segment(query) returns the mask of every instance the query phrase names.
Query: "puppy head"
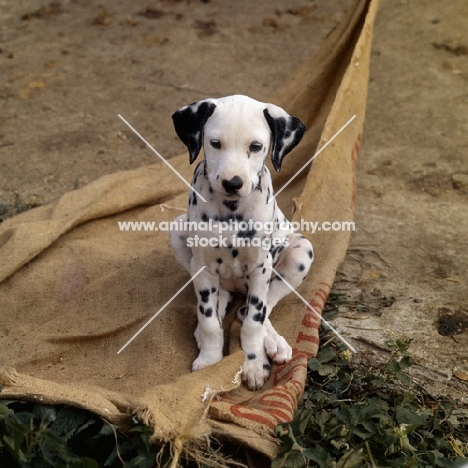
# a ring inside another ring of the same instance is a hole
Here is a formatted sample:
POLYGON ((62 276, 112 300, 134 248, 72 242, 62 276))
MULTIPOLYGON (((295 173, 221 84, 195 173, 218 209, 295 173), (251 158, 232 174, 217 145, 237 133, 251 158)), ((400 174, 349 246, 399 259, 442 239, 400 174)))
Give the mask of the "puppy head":
POLYGON ((283 158, 300 142, 305 130, 304 124, 297 118, 290 115, 278 106, 263 103, 241 95, 235 95, 223 98, 202 100, 184 107, 175 112, 172 117, 177 135, 188 148, 190 157, 190 163, 194 163, 203 145, 206 162, 206 172, 212 187, 217 192, 227 196, 247 197, 258 185, 265 160, 271 148, 271 157, 274 168, 279 173, 283 158))

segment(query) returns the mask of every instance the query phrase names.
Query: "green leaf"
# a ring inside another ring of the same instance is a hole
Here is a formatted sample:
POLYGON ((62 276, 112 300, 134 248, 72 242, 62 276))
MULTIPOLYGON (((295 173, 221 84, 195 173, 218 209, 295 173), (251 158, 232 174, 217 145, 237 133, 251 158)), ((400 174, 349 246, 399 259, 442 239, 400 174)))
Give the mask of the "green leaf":
POLYGON ((52 406, 41 404, 35 404, 33 408, 33 413, 32 411, 33 418, 39 419, 43 421, 44 423, 48 424, 52 422, 56 419, 56 409, 52 406))
POLYGON ((315 422, 319 427, 321 431, 321 435, 323 436, 325 432, 325 426, 328 421, 329 421, 331 416, 329 412, 325 410, 323 410, 319 412, 315 418, 315 422))
POLYGON ((409 377, 405 373, 400 371, 396 371, 394 374, 395 377, 403 383, 408 386, 411 384, 409 377))
POLYGON ((99 468, 99 465, 97 461, 90 458, 85 457, 75 462, 70 465, 70 468, 99 468))
POLYGON ((294 450, 283 454, 279 457, 275 459, 272 463, 271 468, 303 468, 306 466, 306 462, 302 452, 294 450))
POLYGON ((396 419, 399 425, 405 424, 414 427, 418 427, 423 426, 427 421, 429 415, 425 412, 420 412, 417 408, 413 407, 397 406, 395 415, 396 419))
POLYGON ((326 347, 326 348, 321 349, 318 353, 316 357, 317 360, 322 364, 332 361, 332 360, 336 359, 336 353, 334 349, 330 347, 326 347))
POLYGON ((362 449, 358 450, 351 450, 343 455, 338 461, 335 468, 353 468, 357 467, 362 466, 362 462, 364 461, 364 457, 362 453, 362 449))
POLYGON ((117 426, 113 426, 112 424, 105 422, 104 422, 101 429, 100 430, 92 439, 98 439, 100 438, 109 436, 114 435, 116 430, 118 429, 117 426))
POLYGON ((317 421, 317 417, 315 416, 316 410, 312 409, 309 409, 302 411, 299 418, 298 427, 301 434, 302 434, 306 431, 307 427, 309 427, 317 421))
POLYGON ((52 430, 63 437, 66 441, 70 440, 77 431, 81 430, 82 426, 89 423, 92 418, 90 414, 86 411, 71 407, 63 407, 58 412, 55 420, 51 427, 52 430))
POLYGON ((0 404, 0 420, 4 418, 5 416, 14 414, 14 411, 7 406, 8 405, 0 404))
POLYGON ((318 372, 321 376, 333 377, 337 375, 338 369, 335 365, 329 364, 324 364, 318 372))
POLYGON ((399 361, 400 369, 405 369, 409 368, 412 364, 412 360, 411 357, 406 355, 407 356, 401 357, 403 358, 399 361))
POLYGON ((307 449, 303 453, 304 457, 305 457, 309 460, 313 461, 318 464, 320 468, 329 468, 333 460, 331 456, 323 447, 316 445, 315 447, 307 449))
POLYGON ((311 358, 308 362, 308 366, 310 370, 316 372, 320 370, 322 366, 322 365, 318 360, 317 358, 311 358))

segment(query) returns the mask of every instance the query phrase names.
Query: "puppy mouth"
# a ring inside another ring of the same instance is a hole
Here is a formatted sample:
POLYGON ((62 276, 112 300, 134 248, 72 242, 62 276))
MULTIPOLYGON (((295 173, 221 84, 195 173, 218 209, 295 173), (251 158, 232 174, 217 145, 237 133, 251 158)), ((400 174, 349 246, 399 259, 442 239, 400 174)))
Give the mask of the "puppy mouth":
POLYGON ((239 198, 240 198, 243 196, 239 193, 228 193, 224 191, 223 196, 227 199, 233 200, 239 198))

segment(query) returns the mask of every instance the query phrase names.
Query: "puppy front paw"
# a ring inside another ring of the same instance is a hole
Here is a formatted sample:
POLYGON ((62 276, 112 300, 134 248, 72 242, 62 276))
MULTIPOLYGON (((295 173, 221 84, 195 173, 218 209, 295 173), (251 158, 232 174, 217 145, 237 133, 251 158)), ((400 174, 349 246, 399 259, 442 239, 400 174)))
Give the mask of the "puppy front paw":
POLYGON ((282 336, 277 333, 268 333, 264 340, 264 344, 265 350, 269 357, 277 364, 284 364, 290 361, 292 357, 292 348, 282 336))
POLYGON ((242 380, 249 390, 255 391, 256 390, 260 390, 264 385, 270 374, 271 367, 267 355, 263 352, 259 357, 254 354, 248 354, 246 359, 243 364, 242 369, 242 380))
POLYGON ((220 361, 223 357, 222 353, 219 354, 217 353, 210 354, 206 353, 200 353, 199 356, 195 360, 192 365, 191 370, 194 371, 200 370, 210 365, 216 364, 216 363, 220 361))

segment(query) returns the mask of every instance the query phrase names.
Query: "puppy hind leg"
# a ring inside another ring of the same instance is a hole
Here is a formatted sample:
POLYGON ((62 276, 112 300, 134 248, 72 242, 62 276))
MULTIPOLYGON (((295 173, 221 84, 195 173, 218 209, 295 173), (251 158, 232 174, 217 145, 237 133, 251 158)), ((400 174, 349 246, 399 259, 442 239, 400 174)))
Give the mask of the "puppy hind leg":
MULTIPOLYGON (((280 300, 289 294, 301 284, 308 272, 313 261, 313 251, 311 243, 304 237, 298 234, 294 233, 289 236, 289 245, 280 254, 274 267, 270 281, 267 304, 268 315, 280 300)), ((268 317, 265 323, 267 332, 264 342, 265 349, 269 357, 277 364, 282 364, 291 360, 292 354, 291 346, 287 342, 274 328, 268 317)))
POLYGON ((293 233, 288 236, 288 246, 283 249, 273 267, 272 274, 270 279, 267 306, 270 311, 280 300, 292 292, 302 283, 309 271, 313 261, 313 250, 310 241, 300 234, 293 233))

